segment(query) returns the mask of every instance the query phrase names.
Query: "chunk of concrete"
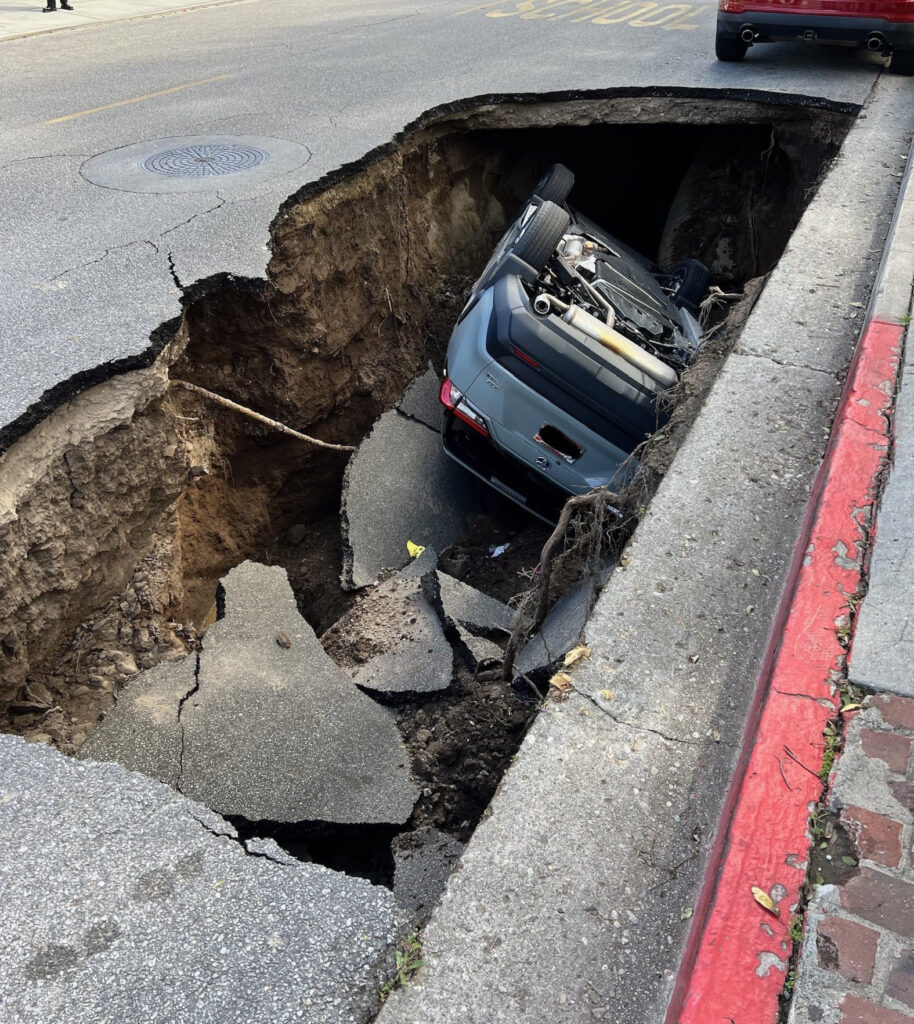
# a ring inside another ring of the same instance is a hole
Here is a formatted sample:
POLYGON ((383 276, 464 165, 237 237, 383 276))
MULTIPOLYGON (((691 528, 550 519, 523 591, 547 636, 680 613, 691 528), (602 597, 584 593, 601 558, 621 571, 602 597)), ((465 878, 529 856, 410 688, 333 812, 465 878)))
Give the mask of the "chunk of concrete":
POLYGON ((344 1024, 368 1019, 377 1008, 377 972, 408 919, 391 892, 312 863, 277 863, 283 856, 250 856, 227 821, 162 784, 117 765, 67 759, 49 747, 0 734, 0 883, 3 893, 0 939, 5 954, 0 963, 0 1017, 18 1024, 187 1024, 212 1020, 225 1024, 302 1020, 322 1024, 344 1024))
POLYGON ((350 672, 353 680, 358 686, 385 693, 428 693, 446 689, 453 679, 453 653, 444 633, 438 614, 428 598, 422 577, 401 574, 391 578, 364 595, 356 605, 324 635, 325 645, 350 672))
POLYGON ((464 844, 453 837, 434 828, 426 826, 413 831, 399 834, 392 840, 392 849, 395 865, 393 892, 397 903, 411 912, 418 918, 426 916, 440 899, 452 871, 464 849, 464 844))
POLYGON ((124 755, 125 736, 146 736, 128 756, 132 766, 174 785, 182 792, 221 813, 259 820, 292 822, 314 820, 342 823, 402 823, 408 818, 418 794, 410 779, 408 759, 391 713, 361 693, 326 654, 306 621, 299 614, 284 569, 246 562, 232 570, 223 581, 225 614, 204 634, 196 687, 175 706, 181 741, 179 773, 160 752, 174 732, 170 718, 151 722, 145 701, 150 685, 142 675, 124 691, 122 713, 101 722, 92 752, 118 760, 124 755))
POLYGON ((407 541, 442 550, 459 539, 466 529, 468 513, 479 508, 468 474, 444 454, 439 435, 429 427, 394 410, 383 414, 349 461, 343 484, 342 515, 344 554, 342 580, 345 589, 358 589, 374 583, 383 568, 399 569, 408 562, 407 541))
POLYGON ((408 387, 398 404, 397 409, 406 416, 422 423, 440 433, 442 426, 442 418, 443 408, 439 399, 441 381, 430 363, 428 370, 408 387))

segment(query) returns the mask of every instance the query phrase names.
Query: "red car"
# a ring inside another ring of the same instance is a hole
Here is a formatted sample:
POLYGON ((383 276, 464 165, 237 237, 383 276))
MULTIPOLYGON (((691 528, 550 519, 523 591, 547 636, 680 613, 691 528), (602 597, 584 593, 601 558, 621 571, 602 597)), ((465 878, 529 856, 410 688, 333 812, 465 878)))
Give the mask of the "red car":
POLYGON ((749 47, 757 43, 792 39, 855 44, 890 56, 889 70, 902 75, 914 75, 914 0, 720 0, 717 20, 716 55, 721 61, 738 61, 743 59, 749 47))

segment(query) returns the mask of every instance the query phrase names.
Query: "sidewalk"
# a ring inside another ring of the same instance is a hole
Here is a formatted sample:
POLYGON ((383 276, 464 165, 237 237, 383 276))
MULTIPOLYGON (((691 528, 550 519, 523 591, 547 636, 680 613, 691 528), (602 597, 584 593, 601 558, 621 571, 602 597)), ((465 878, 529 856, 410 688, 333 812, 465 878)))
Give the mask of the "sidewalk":
POLYGON ((42 8, 46 0, 0 0, 0 40, 8 39, 94 24, 182 12, 196 8, 220 6, 230 3, 249 2, 249 0, 153 0, 72 0, 74 11, 59 10, 54 13, 43 13, 42 8))
MULTIPOLYGON (((848 668, 848 681, 876 694, 866 699, 864 710, 844 715, 849 724, 842 754, 831 779, 824 813, 813 822, 812 893, 808 905, 790 1024, 901 1024, 914 1020, 914 765, 914 696, 911 563, 914 543, 914 379, 914 345, 909 327, 893 416, 894 450, 890 455, 891 470, 883 491, 869 561, 868 588, 858 613, 848 668)), ((914 171, 911 167, 897 215, 891 253, 874 306, 874 318, 903 330, 910 322, 912 283, 914 279, 914 171)))

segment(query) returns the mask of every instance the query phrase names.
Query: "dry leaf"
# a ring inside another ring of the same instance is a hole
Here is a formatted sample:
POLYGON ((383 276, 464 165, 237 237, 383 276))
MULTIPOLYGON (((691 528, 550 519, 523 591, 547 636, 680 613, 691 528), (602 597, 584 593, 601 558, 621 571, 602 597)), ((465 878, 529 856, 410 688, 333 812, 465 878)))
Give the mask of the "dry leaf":
POLYGON ((589 657, 591 653, 590 648, 582 645, 574 648, 567 653, 564 659, 564 667, 569 668, 576 664, 576 663, 589 657))
POLYGON ((275 638, 278 645, 284 648, 291 648, 292 642, 288 635, 283 632, 278 632, 275 638))
POLYGON ((608 701, 614 699, 614 691, 607 689, 602 689, 598 692, 603 699, 608 701))
POLYGON ((771 898, 770 895, 758 886, 753 886, 751 891, 755 901, 765 909, 775 916, 780 917, 780 911, 778 907, 771 898))
POLYGON ((851 703, 846 705, 841 708, 841 713, 859 710, 863 706, 859 703, 851 703))
POLYGON ((561 692, 566 692, 572 688, 572 681, 570 676, 566 673, 562 672, 557 672, 550 680, 550 685, 561 692))

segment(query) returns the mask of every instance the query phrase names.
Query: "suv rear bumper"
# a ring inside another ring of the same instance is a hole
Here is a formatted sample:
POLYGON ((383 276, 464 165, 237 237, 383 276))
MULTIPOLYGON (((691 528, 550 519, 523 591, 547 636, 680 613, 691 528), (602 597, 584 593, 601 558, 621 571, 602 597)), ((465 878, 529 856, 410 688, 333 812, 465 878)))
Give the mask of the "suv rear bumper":
POLYGON ((562 509, 570 494, 546 480, 491 440, 485 438, 450 413, 445 411, 442 438, 445 452, 467 470, 532 514, 552 525, 557 521, 562 509))
POLYGON ((726 38, 738 38, 742 27, 750 26, 757 32, 759 43, 777 39, 807 39, 827 41, 861 43, 874 33, 882 36, 888 46, 903 50, 914 50, 914 22, 894 22, 882 19, 848 16, 832 16, 758 12, 749 10, 737 14, 719 12, 717 19, 717 33, 726 38))

